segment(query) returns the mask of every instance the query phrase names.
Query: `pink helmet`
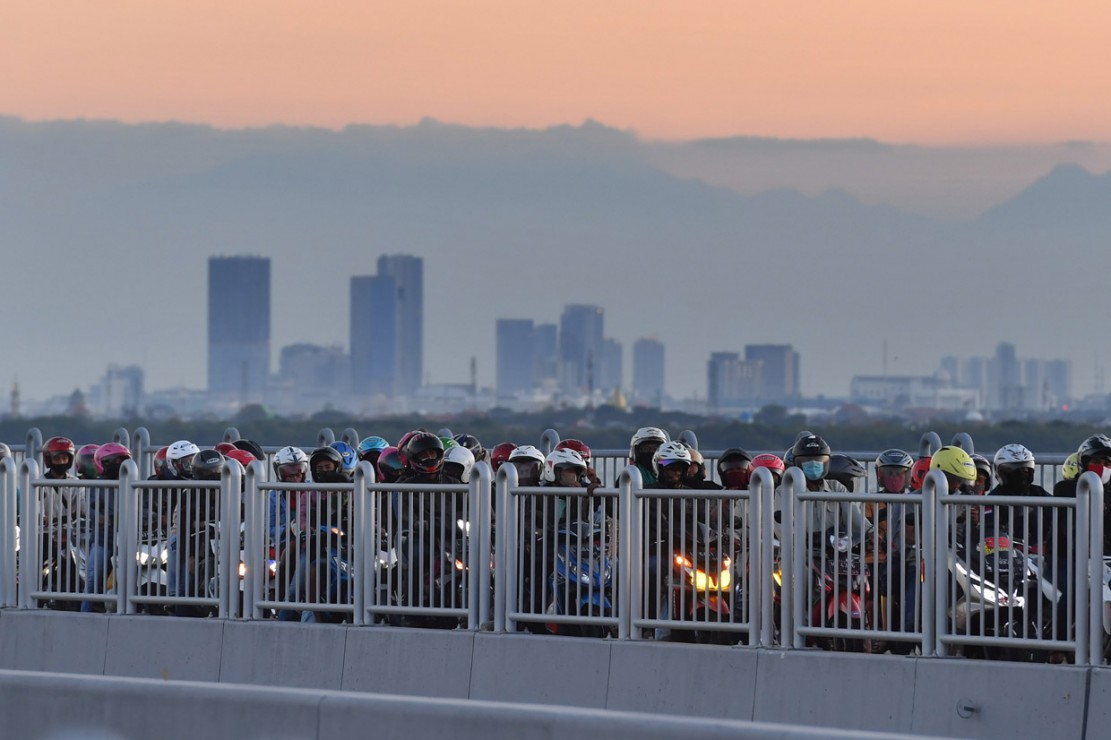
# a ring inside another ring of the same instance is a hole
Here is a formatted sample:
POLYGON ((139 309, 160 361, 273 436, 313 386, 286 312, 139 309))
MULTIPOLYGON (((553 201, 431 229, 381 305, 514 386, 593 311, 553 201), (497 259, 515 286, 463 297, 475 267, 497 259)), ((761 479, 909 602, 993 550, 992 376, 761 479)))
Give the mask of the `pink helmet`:
POLYGON ((94 462, 98 475, 105 476, 106 469, 110 474, 114 470, 117 475, 120 468, 124 461, 131 459, 130 451, 123 445, 118 443, 112 442, 100 446, 94 454, 94 462))
POLYGON ((767 468, 774 473, 781 476, 785 473, 786 468, 783 460, 776 455, 769 453, 764 453, 756 456, 751 462, 751 468, 757 468, 762 467, 767 468))

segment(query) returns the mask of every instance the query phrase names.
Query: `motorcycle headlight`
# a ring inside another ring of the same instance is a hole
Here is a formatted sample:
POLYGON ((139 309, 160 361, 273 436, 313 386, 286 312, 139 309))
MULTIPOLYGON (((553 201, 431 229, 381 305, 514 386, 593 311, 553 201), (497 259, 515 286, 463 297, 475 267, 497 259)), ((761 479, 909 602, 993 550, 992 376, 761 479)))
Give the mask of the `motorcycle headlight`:
POLYGON ((246 578, 247 571, 247 567, 245 561, 240 561, 238 568, 238 575, 240 579, 246 578))

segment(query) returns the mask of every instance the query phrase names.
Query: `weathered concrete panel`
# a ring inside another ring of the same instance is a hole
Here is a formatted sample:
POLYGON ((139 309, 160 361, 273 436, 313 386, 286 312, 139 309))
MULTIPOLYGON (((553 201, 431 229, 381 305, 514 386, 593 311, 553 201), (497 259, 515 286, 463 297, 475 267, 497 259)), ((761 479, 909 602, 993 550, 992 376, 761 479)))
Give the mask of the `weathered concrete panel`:
POLYGON ((342 690, 433 697, 468 698, 474 636, 472 632, 378 627, 348 628, 343 670, 342 690))
POLYGON ((915 659, 895 656, 839 654, 815 650, 795 651, 762 650, 758 663, 754 716, 757 721, 783 722, 849 729, 900 732, 910 732, 915 682, 915 659))
POLYGON ((267 621, 255 622, 228 621, 224 627, 220 677, 220 682, 305 688, 340 689, 342 685, 345 652, 348 630, 341 625, 314 625, 310 627, 297 623, 267 621))
POLYGON ((749 720, 753 717, 759 651, 749 649, 636 642, 612 642, 607 708, 634 711, 749 720))
POLYGON ((109 625, 104 675, 159 678, 168 680, 219 681, 224 620, 119 615, 110 618, 109 625))
MULTIPOLYGON (((1062 666, 1040 666, 1006 662, 936 659, 918 661, 912 732, 964 737, 982 737, 1077 738, 1082 736, 1084 725, 1087 669, 1062 666), (958 704, 965 700, 976 709, 969 718, 962 718, 958 712, 958 704)), ((1089 731, 1088 738, 1109 737, 1089 731)))
POLYGON ((586 638, 508 634, 478 633, 475 637, 471 676, 470 698, 495 701, 561 704, 578 707, 605 708, 609 681, 610 641, 586 638))
POLYGON ((1111 668, 1104 667, 1092 669, 1088 687, 1087 716, 1087 736, 1093 738, 1106 738, 1111 737, 1111 668))
POLYGON ((0 667, 8 669, 63 672, 67 673, 100 675, 104 672, 106 643, 111 619, 104 615, 84 615, 76 613, 35 610, 30 611, 4 610, 0 615, 0 667))

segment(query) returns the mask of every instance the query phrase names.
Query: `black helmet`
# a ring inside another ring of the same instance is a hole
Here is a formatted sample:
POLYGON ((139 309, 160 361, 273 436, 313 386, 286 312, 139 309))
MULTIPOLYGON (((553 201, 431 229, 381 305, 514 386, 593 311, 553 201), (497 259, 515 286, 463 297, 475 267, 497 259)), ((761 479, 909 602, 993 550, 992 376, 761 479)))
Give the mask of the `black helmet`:
POLYGON ((749 453, 742 448, 736 447, 725 449, 717 458, 716 468, 720 477, 724 477, 723 463, 734 461, 742 463, 746 462, 751 463, 752 457, 749 453))
POLYGON ((309 467, 313 481, 325 483, 344 482, 347 478, 343 471, 343 457, 340 451, 330 446, 323 446, 315 449, 309 456, 309 467), (319 472, 318 467, 324 460, 333 463, 334 467, 332 471, 326 472, 319 472))
POLYGON ((388 446, 382 450, 375 465, 378 473, 378 481, 384 483, 390 483, 396 481, 404 471, 404 466, 397 448, 392 446, 388 446))
POLYGON ((223 455, 214 449, 205 449, 199 451, 193 456, 192 463, 192 475, 195 480, 219 480, 221 475, 221 470, 224 460, 223 455))
POLYGON ((849 456, 841 454, 835 454, 830 457, 829 466, 826 477, 842 483, 850 493, 855 490, 855 482, 866 477, 867 473, 866 469, 861 463, 849 456))
POLYGON ((255 441, 248 439, 239 439, 232 443, 234 447, 248 452, 258 460, 266 461, 265 454, 260 445, 255 441))
POLYGON ((1077 461, 1081 472, 1086 471, 1092 458, 1106 458, 1111 459, 1111 438, 1105 435, 1099 434, 1087 438, 1079 447, 1077 453, 1077 461))
POLYGON ((410 437, 401 451, 410 469, 419 473, 436 473, 441 469, 444 455, 444 445, 438 436, 429 432, 417 432, 410 437))
POLYGON ((474 456, 475 462, 483 461, 486 457, 486 451, 480 442, 475 436, 466 433, 455 435, 454 439, 457 444, 470 450, 474 456))
POLYGON ((793 458, 812 456, 831 455, 831 448, 822 438, 815 435, 808 435, 797 440, 791 450, 793 458))

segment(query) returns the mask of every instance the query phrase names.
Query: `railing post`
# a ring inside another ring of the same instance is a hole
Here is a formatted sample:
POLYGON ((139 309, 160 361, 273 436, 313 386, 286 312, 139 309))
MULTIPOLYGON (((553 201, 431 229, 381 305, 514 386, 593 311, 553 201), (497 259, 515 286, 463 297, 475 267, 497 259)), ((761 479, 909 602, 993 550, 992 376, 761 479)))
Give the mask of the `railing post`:
POLYGON ((477 488, 478 505, 477 512, 471 510, 472 531, 476 520, 478 524, 478 616, 479 628, 491 621, 491 580, 492 528, 493 524, 492 511, 492 472, 488 463, 481 461, 474 466, 471 476, 472 492, 477 488))
POLYGON ((542 434, 540 446, 541 451, 546 455, 550 454, 555 447, 561 441, 560 436, 557 431, 551 428, 547 428, 542 434))
POLYGON ((138 491, 133 485, 138 478, 138 467, 134 460, 126 460, 121 468, 116 495, 116 506, 120 520, 116 527, 115 547, 116 569, 117 614, 134 614, 136 607, 132 600, 132 589, 137 586, 138 564, 137 560, 138 544, 138 491))
MULTIPOLYGON (((221 486, 220 549, 222 562, 219 568, 219 575, 222 586, 220 595, 222 618, 238 618, 239 614, 239 599, 236 592, 239 588, 240 541, 242 473, 239 463, 226 459, 221 470, 221 486)), ((244 557, 245 566, 248 560, 244 557)))
POLYGON ((322 428, 318 433, 317 447, 322 447, 330 445, 335 441, 335 436, 333 430, 330 428, 322 428))
POLYGON ((809 538, 799 535, 798 528, 805 532, 809 530, 808 523, 803 514, 804 502, 797 497, 806 490, 805 477, 800 468, 792 467, 786 471, 781 488, 785 495, 781 502, 780 550, 781 554, 782 606, 781 644, 788 647, 805 648, 805 639, 796 629, 805 623, 803 590, 808 581, 807 575, 801 571, 806 561, 805 549, 809 538))
POLYGON ((364 472, 365 483, 363 491, 364 499, 363 508, 364 540, 369 543, 364 548, 363 556, 360 561, 362 565, 360 579, 363 583, 363 600, 364 624, 374 624, 377 619, 377 612, 374 616, 366 617, 368 600, 375 606, 379 604, 380 585, 379 580, 380 571, 378 560, 381 546, 385 546, 388 553, 391 543, 383 539, 382 530, 379 519, 380 513, 378 509, 379 491, 371 488, 377 484, 374 468, 366 461, 361 461, 360 466, 365 464, 370 473, 364 472))
POLYGON ((376 552, 374 546, 374 532, 367 525, 367 513, 368 483, 372 485, 375 481, 373 469, 368 461, 360 461, 357 465, 353 478, 353 509, 351 562, 355 567, 355 576, 352 580, 353 593, 352 598, 353 610, 352 625, 362 625, 366 623, 366 598, 371 570, 376 564, 376 552))
POLYGON ((496 552, 495 553, 495 632, 516 631, 516 620, 509 617, 510 607, 516 605, 517 560, 516 555, 517 540, 516 499, 510 492, 518 486, 517 471, 513 465, 503 464, 498 471, 497 479, 498 495, 496 552))
POLYGON ((19 581, 18 596, 20 607, 24 609, 34 608, 34 602, 30 595, 38 581, 37 574, 41 572, 41 552, 38 546, 38 495, 31 482, 39 477, 39 467, 34 457, 25 457, 20 469, 19 484, 20 497, 19 562, 19 581))
POLYGON ((113 434, 113 441, 122 445, 130 450, 131 449, 130 434, 126 428, 121 426, 116 429, 113 434))
POLYGON ((482 579, 482 564, 480 555, 483 524, 482 519, 482 511, 485 504, 485 496, 480 485, 482 477, 478 463, 472 469, 468 489, 467 514, 469 526, 467 533, 467 608, 468 612, 467 625, 468 630, 476 630, 480 624, 480 602, 479 595, 482 579))
POLYGON ((238 429, 233 426, 229 426, 224 431, 222 439, 223 442, 233 443, 239 440, 241 437, 238 429))
POLYGON ((15 514, 16 504, 16 467, 14 459, 10 457, 3 457, 0 461, 0 583, 2 587, 0 594, 0 608, 17 607, 16 536, 17 519, 15 514))
MULTIPOLYGON (((630 630, 628 639, 635 640, 641 639, 641 632, 636 623, 640 620, 643 600, 643 588, 645 575, 644 560, 644 498, 640 493, 643 487, 643 480, 639 469, 634 465, 628 465, 625 470, 629 472, 630 481, 636 481, 636 485, 630 487, 628 506, 630 513, 627 528, 630 552, 627 565, 619 565, 619 572, 625 576, 629 598, 628 621, 630 630)), ((657 568, 664 569, 670 566, 666 563, 660 563, 657 568)))
POLYGON ((349 427, 344 429, 341 435, 341 440, 351 446, 352 448, 357 450, 359 445, 360 439, 358 432, 353 428, 349 427))
POLYGON ((262 615, 256 604, 264 588, 264 580, 268 566, 268 549, 265 545, 264 533, 264 521, 262 517, 265 507, 261 505, 258 487, 258 481, 263 471, 262 461, 254 461, 246 468, 244 492, 245 502, 244 508, 245 522, 245 559, 247 571, 244 587, 243 618, 259 619, 262 615))
POLYGON ((972 455, 975 451, 973 439, 967 432, 957 432, 952 439, 951 444, 964 450, 967 454, 972 455))
POLYGON ((698 439, 694 431, 687 429, 680 433, 677 440, 679 441, 690 449, 698 450, 698 439))
MULTIPOLYGON (((1090 650, 1088 630, 1090 617, 1089 606, 1089 574, 1091 567, 1089 560, 1089 547, 1091 540, 1091 532, 1089 518, 1093 479, 1096 487, 1102 488, 1101 482, 1092 474, 1093 478, 1085 479, 1082 475, 1076 490, 1074 518, 1074 580, 1069 590, 1074 591, 1075 621, 1075 665, 1089 665, 1090 650)), ((1042 566, 1042 578, 1046 578, 1053 563, 1044 558, 1042 566)), ((1054 549, 1054 559, 1061 557, 1058 553, 1061 543, 1057 543, 1054 549)), ((1060 513, 1067 518, 1067 510, 1060 513)))
MULTIPOLYGON (((948 587, 949 518, 946 514, 945 504, 941 499, 949 493, 947 480, 941 470, 928 473, 923 486, 923 491, 932 486, 931 499, 934 503, 934 524, 933 557, 930 559, 925 547, 923 556, 928 558, 926 566, 926 580, 922 590, 924 595, 927 588, 933 590, 933 623, 934 640, 932 645, 923 645, 923 655, 942 656, 944 647, 941 638, 943 634, 948 634, 948 624, 947 607, 948 587), (933 580, 929 579, 932 570, 933 580)), ((928 618, 923 614, 923 622, 928 618)))
POLYGON ((150 462, 145 452, 150 448, 150 440, 149 431, 145 426, 141 426, 136 430, 131 451, 132 459, 136 461, 139 469, 139 479, 144 480, 148 479, 151 473, 150 468, 150 462))
POLYGON ((618 543, 619 553, 617 565, 618 590, 617 597, 619 615, 618 630, 618 640, 629 640, 633 634, 633 616, 631 607, 633 602, 633 577, 635 554, 633 547, 633 532, 637 525, 633 515, 635 492, 641 488, 643 484, 639 470, 634 466, 628 466, 620 475, 618 481, 619 496, 618 507, 619 514, 618 543))
POLYGON ((940 436, 935 432, 930 431, 923 434, 920 441, 918 456, 920 458, 931 457, 942 446, 940 436))
POLYGON ((33 427, 27 431, 24 459, 34 459, 37 463, 41 463, 39 457, 43 444, 43 439, 41 431, 37 427, 33 427))
POLYGON ((750 624, 748 644, 752 646, 770 647, 773 641, 772 618, 772 594, 773 530, 765 527, 764 503, 774 485, 770 472, 765 468, 757 468, 749 484, 748 510, 744 525, 746 530, 745 547, 746 571, 749 575, 747 586, 749 593, 749 620, 750 624))
POLYGON ((1104 490, 1095 474, 1088 471, 1093 476, 1089 479, 1090 495, 1089 503, 1090 507, 1089 522, 1090 531, 1088 572, 1090 581, 1089 660, 1092 665, 1102 665, 1103 651, 1103 582, 1104 526, 1104 490))
MULTIPOLYGON (((921 600, 920 604, 922 640, 921 652, 923 656, 936 654, 937 644, 937 615, 934 609, 935 601, 944 590, 936 587, 939 576, 935 554, 937 543, 936 530, 940 513, 936 478, 928 475, 921 491, 922 501, 920 508, 919 522, 921 529, 914 547, 919 550, 918 562, 924 567, 924 584, 920 590, 921 600)), ((906 567, 903 565, 903 580, 906 580, 906 567)), ((904 596, 909 585, 903 582, 904 596)), ((906 520, 905 512, 902 520, 906 520)))

